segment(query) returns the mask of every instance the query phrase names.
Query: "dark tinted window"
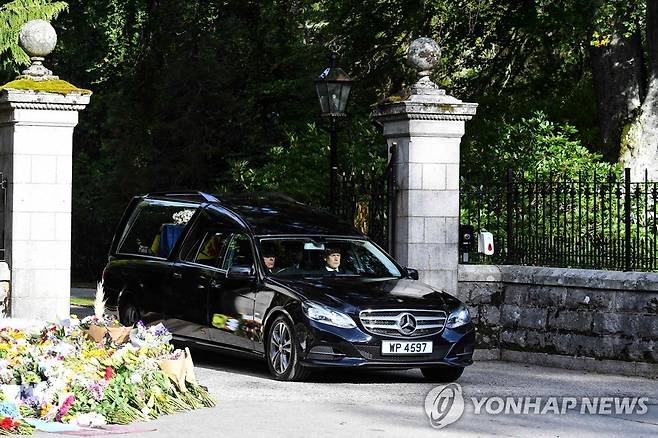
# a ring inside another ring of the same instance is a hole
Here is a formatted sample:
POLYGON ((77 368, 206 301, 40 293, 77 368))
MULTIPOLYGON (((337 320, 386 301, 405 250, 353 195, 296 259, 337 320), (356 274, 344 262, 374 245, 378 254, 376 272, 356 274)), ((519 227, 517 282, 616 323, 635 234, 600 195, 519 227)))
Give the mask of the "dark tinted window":
POLYGON ((194 262, 211 266, 218 266, 218 262, 223 252, 223 247, 227 237, 225 233, 209 232, 204 238, 194 259, 194 262))
POLYGON ((198 216, 181 249, 181 259, 187 261, 215 267, 220 267, 228 243, 236 230, 237 224, 230 218, 220 212, 209 209, 203 209, 198 216))
POLYGON ((223 268, 227 270, 232 266, 253 266, 253 254, 249 237, 245 234, 239 233, 234 235, 228 246, 225 259, 224 260, 223 268))
POLYGON ((128 226, 128 230, 119 247, 119 252, 131 254, 151 255, 156 257, 167 258, 198 206, 183 203, 167 202, 152 200, 144 200, 137 207, 135 213, 128 226))
POLYGON ((225 247, 230 234, 205 229, 204 233, 199 228, 200 233, 194 237, 194 243, 189 248, 184 258, 184 260, 209 266, 219 267, 222 257, 225 252, 225 247))

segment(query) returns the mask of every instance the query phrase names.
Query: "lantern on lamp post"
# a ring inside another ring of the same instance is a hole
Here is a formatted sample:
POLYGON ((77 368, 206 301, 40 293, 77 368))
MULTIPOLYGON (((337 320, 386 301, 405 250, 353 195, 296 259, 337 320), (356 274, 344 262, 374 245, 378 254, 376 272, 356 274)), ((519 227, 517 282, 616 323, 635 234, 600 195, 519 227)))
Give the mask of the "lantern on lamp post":
POLYGON ((339 119, 345 117, 345 111, 353 82, 349 77, 341 68, 336 66, 338 55, 332 52, 329 57, 330 64, 315 81, 315 85, 321 109, 321 115, 325 118, 329 119, 330 143, 330 188, 329 192, 330 196, 330 208, 333 213, 336 209, 336 187, 338 171, 337 163, 338 159, 337 144, 337 123, 339 119))

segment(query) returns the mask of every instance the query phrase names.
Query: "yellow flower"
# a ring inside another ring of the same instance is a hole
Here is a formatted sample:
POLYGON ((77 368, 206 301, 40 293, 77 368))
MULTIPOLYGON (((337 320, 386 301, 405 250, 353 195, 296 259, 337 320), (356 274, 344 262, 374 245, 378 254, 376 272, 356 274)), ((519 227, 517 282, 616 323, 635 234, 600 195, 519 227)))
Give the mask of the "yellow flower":
POLYGON ((107 351, 103 349, 92 349, 90 350, 86 350, 82 351, 82 354, 83 358, 87 359, 92 358, 106 358, 107 356, 107 351))
POLYGON ((42 407, 40 411, 40 417, 46 417, 46 416, 52 408, 52 404, 48 403, 43 406, 42 407))

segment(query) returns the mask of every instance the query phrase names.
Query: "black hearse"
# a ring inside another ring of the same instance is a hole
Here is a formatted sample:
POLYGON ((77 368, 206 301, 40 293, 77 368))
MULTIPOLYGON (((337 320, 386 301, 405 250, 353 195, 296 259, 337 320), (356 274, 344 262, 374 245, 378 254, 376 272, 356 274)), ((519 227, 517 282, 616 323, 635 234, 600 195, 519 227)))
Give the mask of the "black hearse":
POLYGON ((273 377, 280 380, 301 380, 314 367, 420 368, 426 377, 434 381, 454 381, 472 361, 474 329, 467 308, 456 298, 420 282, 416 271, 401 266, 379 247, 348 224, 325 212, 317 210, 280 195, 215 196, 198 192, 166 192, 136 197, 131 201, 118 226, 103 275, 108 310, 118 313, 122 324, 131 325, 141 319, 146 323, 162 321, 178 340, 196 345, 243 353, 266 359, 273 377))

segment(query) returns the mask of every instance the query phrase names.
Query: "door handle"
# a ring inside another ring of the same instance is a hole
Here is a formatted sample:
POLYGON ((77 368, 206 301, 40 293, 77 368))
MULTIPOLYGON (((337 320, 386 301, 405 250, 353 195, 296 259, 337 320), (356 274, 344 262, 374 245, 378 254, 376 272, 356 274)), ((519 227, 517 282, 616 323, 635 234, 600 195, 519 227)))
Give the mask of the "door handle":
POLYGON ((213 279, 213 280, 210 281, 210 286, 213 288, 219 288, 220 286, 220 285, 217 281, 213 279))
POLYGON ((172 278, 180 279, 182 278, 182 274, 179 272, 173 272, 172 276, 174 277, 172 278))

